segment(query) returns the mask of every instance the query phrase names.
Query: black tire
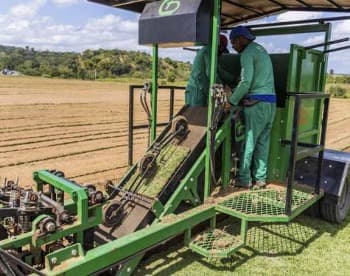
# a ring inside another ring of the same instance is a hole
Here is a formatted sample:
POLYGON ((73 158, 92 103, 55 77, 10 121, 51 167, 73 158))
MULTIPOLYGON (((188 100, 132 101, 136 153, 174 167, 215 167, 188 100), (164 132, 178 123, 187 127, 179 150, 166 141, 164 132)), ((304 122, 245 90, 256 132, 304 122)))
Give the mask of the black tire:
POLYGON ((337 223, 341 223, 345 219, 348 214, 348 213, 350 206, 350 175, 348 175, 348 176, 345 180, 345 182, 343 188, 339 197, 335 198, 331 196, 327 195, 323 198, 321 202, 320 201, 321 209, 320 207, 322 217, 326 220, 330 222, 337 223))

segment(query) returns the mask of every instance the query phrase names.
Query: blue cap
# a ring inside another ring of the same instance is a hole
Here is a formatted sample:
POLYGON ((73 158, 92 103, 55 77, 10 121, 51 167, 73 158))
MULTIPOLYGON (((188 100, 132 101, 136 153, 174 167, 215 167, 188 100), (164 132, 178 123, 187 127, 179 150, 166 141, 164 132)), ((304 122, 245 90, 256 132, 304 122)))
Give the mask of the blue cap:
POLYGON ((232 40, 237 37, 240 36, 242 36, 248 39, 249 40, 255 40, 256 37, 253 35, 252 35, 250 31, 247 27, 243 26, 238 26, 233 28, 232 29, 230 35, 230 40, 232 40))

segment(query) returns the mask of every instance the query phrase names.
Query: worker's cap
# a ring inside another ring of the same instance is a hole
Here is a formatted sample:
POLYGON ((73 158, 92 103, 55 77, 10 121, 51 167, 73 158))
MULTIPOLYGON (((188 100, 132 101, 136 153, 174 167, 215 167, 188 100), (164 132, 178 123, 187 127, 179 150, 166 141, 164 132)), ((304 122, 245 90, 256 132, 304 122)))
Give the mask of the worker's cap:
POLYGON ((226 36, 222 34, 220 34, 220 42, 219 44, 221 48, 227 48, 228 44, 228 40, 226 36))
POLYGON ((256 37, 253 35, 252 35, 250 31, 247 27, 243 26, 238 26, 233 28, 232 29, 230 35, 230 40, 232 40, 236 38, 237 37, 242 36, 248 39, 249 40, 255 40, 256 37))

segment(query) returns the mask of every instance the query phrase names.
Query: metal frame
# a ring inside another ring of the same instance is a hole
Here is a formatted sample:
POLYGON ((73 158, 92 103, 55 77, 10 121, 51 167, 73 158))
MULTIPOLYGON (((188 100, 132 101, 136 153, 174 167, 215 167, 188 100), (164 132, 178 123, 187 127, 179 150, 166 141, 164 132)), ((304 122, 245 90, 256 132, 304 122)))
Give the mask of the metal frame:
POLYGON ((318 157, 318 161, 317 176, 315 186, 315 192, 318 196, 320 193, 320 182, 322 177, 323 161, 323 155, 325 147, 326 134, 327 126, 328 115, 329 101, 330 96, 327 94, 322 94, 318 92, 314 93, 288 93, 288 97, 295 97, 294 113, 292 129, 292 136, 291 141, 282 141, 282 143, 291 145, 289 164, 287 174, 287 192, 286 203, 285 207, 287 215, 291 216, 292 210, 292 197, 293 185, 295 177, 295 172, 296 162, 301 159, 313 155, 315 152, 319 153, 318 157), (302 101, 307 99, 323 99, 323 105, 324 103, 321 131, 321 138, 319 144, 302 144, 298 143, 299 135, 300 110, 302 101), (308 149, 302 155, 298 154, 298 146, 303 146, 308 149))
MULTIPOLYGON (((128 134, 128 166, 133 166, 133 144, 134 130, 139 129, 149 128, 149 136, 150 134, 150 127, 148 124, 134 125, 134 108, 135 100, 134 102, 135 94, 135 90, 144 88, 142 85, 129 85, 129 105, 128 134)), ((185 87, 179 86, 172 86, 162 85, 157 87, 160 89, 169 89, 170 93, 169 98, 170 107, 169 105, 169 121, 171 121, 174 115, 174 103, 175 91, 181 90, 185 90, 185 87)), ((161 122, 157 123, 157 127, 162 126, 166 126, 169 122, 161 122)))

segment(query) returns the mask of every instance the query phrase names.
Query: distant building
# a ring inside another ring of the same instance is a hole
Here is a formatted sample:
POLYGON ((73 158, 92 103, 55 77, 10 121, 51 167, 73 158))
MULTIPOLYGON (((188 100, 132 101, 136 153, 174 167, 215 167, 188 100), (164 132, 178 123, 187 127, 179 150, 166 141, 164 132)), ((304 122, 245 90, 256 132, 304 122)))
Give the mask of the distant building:
POLYGON ((0 74, 8 76, 17 76, 22 75, 18 72, 13 70, 10 70, 5 68, 6 69, 1 70, 0 73, 0 74))

